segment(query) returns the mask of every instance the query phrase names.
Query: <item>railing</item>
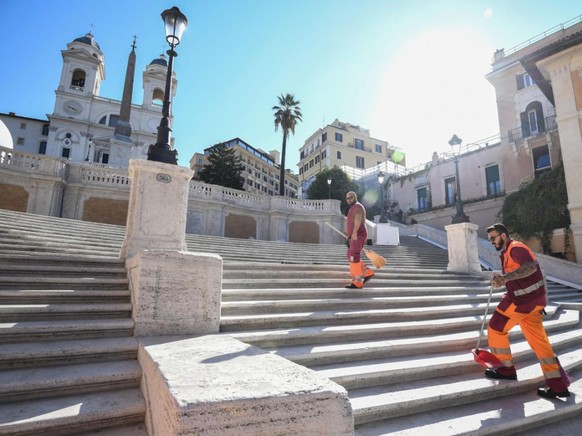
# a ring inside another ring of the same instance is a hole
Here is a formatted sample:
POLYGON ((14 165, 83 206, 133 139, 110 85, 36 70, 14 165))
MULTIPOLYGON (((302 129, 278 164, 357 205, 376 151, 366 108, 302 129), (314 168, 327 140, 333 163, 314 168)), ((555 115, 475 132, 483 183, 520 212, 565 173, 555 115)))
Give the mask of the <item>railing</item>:
POLYGON ((16 168, 29 173, 34 173, 47 176, 64 178, 66 174, 67 161, 63 159, 59 159, 36 154, 32 154, 18 151, 0 146, 0 166, 16 168))
POLYGON ((543 39, 559 31, 563 31, 568 28, 582 21, 582 14, 568 21, 557 25, 529 39, 509 49, 504 51, 505 57, 512 54, 543 39))
POLYGON ((523 139, 540 135, 549 131, 557 129, 556 115, 552 115, 545 118, 544 123, 541 130, 535 132, 531 132, 529 128, 524 132, 524 126, 508 130, 508 138, 510 143, 514 143, 523 139))

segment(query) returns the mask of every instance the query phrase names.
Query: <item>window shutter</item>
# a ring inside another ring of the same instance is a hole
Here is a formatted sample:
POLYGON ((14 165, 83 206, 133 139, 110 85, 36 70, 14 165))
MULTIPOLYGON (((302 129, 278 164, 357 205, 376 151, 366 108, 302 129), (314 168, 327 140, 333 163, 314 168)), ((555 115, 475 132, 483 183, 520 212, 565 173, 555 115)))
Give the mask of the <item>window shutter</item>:
POLYGON ((522 134, 522 138, 525 138, 530 136, 530 132, 529 123, 527 112, 524 112, 520 113, 521 122, 522 134))

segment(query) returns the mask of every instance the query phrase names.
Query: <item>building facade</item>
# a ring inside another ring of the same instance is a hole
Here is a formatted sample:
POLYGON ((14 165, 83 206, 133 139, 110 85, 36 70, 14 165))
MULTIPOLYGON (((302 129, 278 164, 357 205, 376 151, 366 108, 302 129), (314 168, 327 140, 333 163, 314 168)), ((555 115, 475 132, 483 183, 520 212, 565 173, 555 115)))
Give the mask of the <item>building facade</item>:
MULTIPOLYGON (((70 42, 62 53, 63 64, 60 79, 57 87, 54 108, 47 120, 32 119, 11 113, 0 114, 0 118, 8 128, 12 136, 15 150, 23 152, 64 158, 71 161, 105 165, 120 168, 127 168, 130 159, 147 159, 148 147, 156 142, 158 126, 160 122, 167 70, 167 62, 163 56, 152 61, 142 74, 143 100, 139 105, 131 103, 135 60, 135 43, 129 57, 123 99, 117 100, 100 96, 100 88, 105 76, 105 58, 93 35, 89 33, 70 42)), ((175 95, 177 82, 174 75, 172 91, 175 95)))
MULTIPOLYGON (((564 166, 571 222, 571 253, 566 253, 568 259, 582 261, 582 173, 579 169, 582 164, 582 21, 578 18, 560 26, 560 30, 546 35, 526 45, 507 50, 499 50, 495 53, 491 72, 485 77, 495 88, 500 129, 499 141, 469 144, 461 149, 458 157, 450 153, 436 156, 421 168, 395 180, 391 187, 395 197, 408 215, 408 220, 440 228, 451 223, 451 216, 455 214, 456 176, 455 160, 458 160, 458 175, 465 212, 473 223, 478 224, 480 236, 485 237, 485 228, 493 222, 499 220, 498 213, 502 206, 505 195, 517 191, 522 184, 541 176, 562 162, 564 166)), ((555 240, 564 239, 563 233, 555 240)))
MULTIPOLYGON (((223 143, 226 147, 235 149, 235 155, 241 157, 241 162, 244 168, 241 176, 244 180, 244 190, 254 194, 272 195, 270 196, 278 195, 279 189, 280 175, 279 152, 274 150, 268 153, 252 146, 239 138, 235 138, 223 143)), ((200 179, 200 173, 208 161, 207 157, 217 144, 204 150, 204 154, 200 153, 195 153, 190 161, 190 167, 194 172, 194 179, 200 179)), ((285 197, 297 198, 298 192, 298 177, 286 168, 285 179, 285 197)))
POLYGON ((341 122, 337 118, 334 122, 318 130, 311 135, 300 150, 300 160, 298 164, 300 191, 304 195, 318 173, 327 168, 353 168, 357 171, 378 167, 389 162, 395 162, 405 166, 405 159, 402 153, 400 159, 395 159, 396 148, 391 146, 387 141, 377 139, 370 136, 370 131, 361 127, 341 122))

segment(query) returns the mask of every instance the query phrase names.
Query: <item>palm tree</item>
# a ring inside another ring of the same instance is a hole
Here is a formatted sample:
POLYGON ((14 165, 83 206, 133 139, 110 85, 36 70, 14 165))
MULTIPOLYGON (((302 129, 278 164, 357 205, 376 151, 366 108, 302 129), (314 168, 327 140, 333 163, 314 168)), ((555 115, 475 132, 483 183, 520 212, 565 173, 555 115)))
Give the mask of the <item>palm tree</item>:
POLYGON ((287 139, 290 133, 294 134, 297 122, 302 120, 301 108, 299 106, 300 102, 295 100, 294 95, 287 93, 288 94, 278 96, 279 104, 274 106, 273 107, 275 119, 275 131, 277 131, 280 125, 283 131, 283 138, 281 156, 279 188, 279 196, 285 196, 285 187, 284 183, 285 179, 285 167, 286 145, 287 139))

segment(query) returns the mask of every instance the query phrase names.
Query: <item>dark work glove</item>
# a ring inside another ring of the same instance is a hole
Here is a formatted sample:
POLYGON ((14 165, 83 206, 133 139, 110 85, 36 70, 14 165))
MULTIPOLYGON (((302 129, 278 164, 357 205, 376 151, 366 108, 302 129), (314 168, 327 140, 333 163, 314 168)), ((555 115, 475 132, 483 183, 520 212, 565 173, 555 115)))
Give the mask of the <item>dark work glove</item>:
POLYGON ((347 238, 346 240, 346 244, 349 249, 350 246, 350 240, 351 242, 350 238, 347 238))

